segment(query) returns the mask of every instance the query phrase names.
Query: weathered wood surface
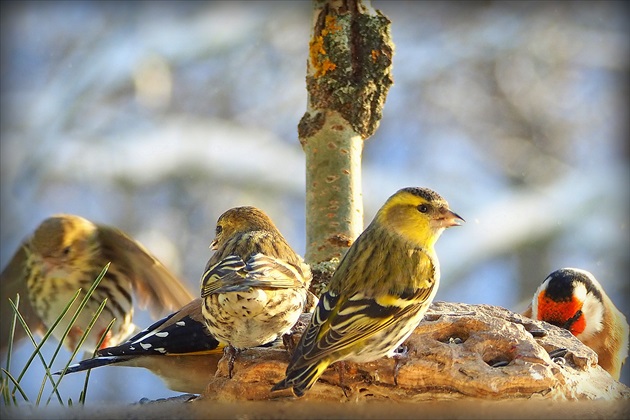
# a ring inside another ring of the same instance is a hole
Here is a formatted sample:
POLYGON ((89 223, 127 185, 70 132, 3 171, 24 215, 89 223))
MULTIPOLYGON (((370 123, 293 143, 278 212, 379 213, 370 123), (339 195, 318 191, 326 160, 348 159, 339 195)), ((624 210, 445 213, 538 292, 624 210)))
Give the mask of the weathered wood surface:
MULTIPOLYGON (((407 341, 408 358, 401 361, 398 376, 398 386, 394 386, 394 360, 385 358, 366 364, 345 363, 342 369, 330 367, 313 387, 300 401, 389 401, 412 402, 432 400, 451 400, 471 398, 496 400, 517 398, 563 400, 630 399, 630 388, 615 380, 597 365, 597 355, 567 331, 542 322, 529 319, 500 307, 440 302, 435 302, 420 325, 407 341), (563 348, 568 349, 564 357, 553 357, 548 354, 563 348), (340 371, 345 391, 340 386, 340 371)), ((207 400, 223 401, 283 399, 292 398, 289 391, 270 393, 271 386, 283 377, 289 356, 283 347, 249 349, 241 353, 236 360, 232 379, 227 378, 227 362, 222 358, 214 377, 210 379, 207 389, 196 402, 207 400)))

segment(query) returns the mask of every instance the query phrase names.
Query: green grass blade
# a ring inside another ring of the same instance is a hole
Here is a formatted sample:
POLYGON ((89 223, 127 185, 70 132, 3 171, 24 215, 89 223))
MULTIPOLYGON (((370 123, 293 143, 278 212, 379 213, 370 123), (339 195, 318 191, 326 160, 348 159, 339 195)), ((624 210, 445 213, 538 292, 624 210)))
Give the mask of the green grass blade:
MULTIPOLYGON (((10 333, 8 342, 7 351, 6 370, 10 372, 11 359, 13 348, 14 338, 15 332, 15 328, 17 321, 17 315, 18 314, 14 313, 11 321, 10 328, 10 333)), ((20 298, 19 292, 16 296, 15 303, 16 308, 19 308, 20 298)))
MULTIPOLYGON (((46 369, 47 375, 50 376, 53 387, 53 393, 58 393, 57 389, 62 378, 61 376, 56 383, 50 374, 50 369, 62 348, 64 342, 74 326, 75 323, 90 299, 93 293, 100 283, 109 268, 110 263, 107 263, 86 293, 69 322, 52 356, 46 369)), ((87 338, 102 309, 96 311, 96 315, 92 317, 90 323, 83 333, 78 344, 74 350, 66 366, 70 364, 87 338)), ((37 406, 41 401, 45 383, 45 377, 36 400, 37 406)), ((74 302, 74 299, 61 316, 62 319, 70 307, 74 302)), ((46 405, 50 404, 50 398, 48 398, 46 405)), ((100 306, 104 308, 104 302, 100 306)), ((82 291, 79 288, 79 293, 82 291)))
MULTIPOLYGON (((91 369, 88 369, 86 373, 84 385, 82 392, 80 394, 79 403, 84 406, 86 398, 88 385, 91 369)), ((101 346, 106 337, 113 325, 116 320, 114 317, 110 323, 101 337, 97 345, 92 357, 96 357, 98 350, 101 346)), ((64 371, 65 374, 65 368, 64 371)))
MULTIPOLYGON (((11 360, 13 350, 13 346, 15 333, 15 328, 17 321, 17 315, 14 311, 11 322, 7 349, 6 372, 10 372, 11 360)), ((11 394, 9 391, 9 382, 8 378, 3 375, 0 382, 2 397, 6 405, 8 405, 12 402, 17 405, 17 400, 11 394)), ((16 296, 16 307, 19 307, 20 299, 19 292, 16 296)))
POLYGON ((52 357, 50 361, 50 367, 52 365, 62 347, 63 347, 63 343, 73 327, 77 319, 86 305, 90 299, 94 291, 104 277, 109 268, 111 263, 107 263, 88 291, 86 293, 70 321, 52 357))
MULTIPOLYGON (((39 356, 40 360, 46 371, 46 375, 54 384, 54 380, 51 376, 44 357, 41 353, 41 348, 52 332, 52 329, 47 332, 41 342, 37 344, 33 335, 25 321, 15 305, 9 298, 9 302, 12 306, 13 310, 16 315, 18 320, 24 329, 35 348, 17 379, 17 383, 20 383, 22 379, 35 357, 39 356)), ((14 396, 17 388, 14 386, 12 393, 14 396)), ((60 402, 62 401, 60 396, 58 394, 58 398, 60 402)), ((78 291, 74 298, 78 297, 78 291)))
MULTIPOLYGON (((41 359, 43 357, 40 352, 41 348, 48 339, 52 335, 53 331, 70 307, 78 297, 80 290, 78 290, 71 301, 67 306, 62 314, 53 324, 44 335, 40 343, 38 345, 30 329, 14 304, 9 298, 9 301, 13 308, 18 320, 24 329, 31 342, 35 346, 35 351, 31 355, 17 379, 20 382, 36 355, 39 355, 41 359)), ((43 361, 44 367, 46 367, 46 363, 43 361)))
MULTIPOLYGON (((60 404, 63 405, 63 401, 57 389, 58 385, 55 381, 50 372, 50 368, 58 354, 62 345, 79 315, 87 303, 89 299, 109 268, 110 264, 109 262, 103 269, 82 300, 70 321, 69 325, 64 332, 55 352, 48 364, 41 353, 41 348, 51 335, 55 329, 67 314, 72 306, 78 298, 82 290, 78 290, 57 319, 44 335, 40 343, 38 345, 28 326, 18 310, 16 305, 9 299, 9 301, 13 308, 15 316, 22 326, 35 348, 23 369, 17 379, 13 381, 16 385, 11 393, 14 397, 18 385, 35 358, 38 355, 46 373, 37 399, 38 403, 41 399, 43 388, 47 379, 50 381, 53 387, 53 392, 57 397, 60 404)), ((73 354, 74 357, 78 348, 85 340, 83 336, 81 342, 73 354)))
POLYGON ((18 390, 26 402, 30 401, 29 400, 27 395, 22 388, 17 380, 12 376, 10 372, 3 368, 2 371, 5 376, 14 384, 16 390, 18 390))
MULTIPOLYGON (((82 335, 80 340, 62 371, 62 372, 58 380, 54 386, 52 391, 46 403, 47 406, 52 398, 54 392, 56 391, 59 384, 63 378, 65 372, 88 337, 90 333, 98 318, 104 309, 107 302, 106 298, 100 305, 96 311, 89 324, 82 335)), ((39 403, 39 400, 36 402, 39 403)), ((96 348, 98 349, 98 345, 96 348)))

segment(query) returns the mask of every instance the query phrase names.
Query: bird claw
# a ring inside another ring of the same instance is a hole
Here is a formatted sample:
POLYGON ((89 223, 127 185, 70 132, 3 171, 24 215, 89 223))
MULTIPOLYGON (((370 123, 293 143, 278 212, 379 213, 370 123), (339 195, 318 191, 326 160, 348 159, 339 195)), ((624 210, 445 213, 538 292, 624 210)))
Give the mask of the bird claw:
POLYGON ((395 350, 393 355, 391 357, 395 360, 393 373, 394 385, 397 386, 398 384, 398 376, 400 368, 401 362, 404 358, 405 361, 409 355, 409 349, 407 345, 401 345, 395 350))
POLYGON ((224 356, 227 357, 228 369, 228 378, 232 380, 233 374, 233 369, 237 354, 239 353, 239 350, 230 345, 229 345, 224 348, 224 356))
POLYGON ((346 398, 349 399, 349 396, 347 392, 349 389, 344 383, 344 376, 346 365, 345 366, 345 361, 337 361, 333 366, 336 371, 337 371, 339 378, 339 385, 346 398))
POLYGON ((348 389, 349 391, 349 387, 346 386, 342 384, 340 384, 340 386, 344 395, 347 398, 345 399, 350 399, 350 397, 347 391, 348 389))
POLYGON ((282 338, 283 344, 289 356, 290 357, 291 357, 295 349, 296 345, 292 331, 287 333, 282 336, 282 338))

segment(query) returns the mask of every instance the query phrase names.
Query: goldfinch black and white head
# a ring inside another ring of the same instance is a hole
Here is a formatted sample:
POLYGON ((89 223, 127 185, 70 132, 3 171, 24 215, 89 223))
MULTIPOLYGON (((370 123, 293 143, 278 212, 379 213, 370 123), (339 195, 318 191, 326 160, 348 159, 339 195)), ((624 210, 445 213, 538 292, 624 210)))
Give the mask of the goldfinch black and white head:
POLYGON ((628 354, 628 334, 629 328, 625 317, 614 305, 600 284, 590 272, 574 268, 565 268, 554 271, 546 278, 537 290, 532 300, 531 307, 523 314, 534 319, 545 321, 568 330, 586 345, 592 348, 598 355, 598 363, 614 377, 619 380, 621 367, 628 354))

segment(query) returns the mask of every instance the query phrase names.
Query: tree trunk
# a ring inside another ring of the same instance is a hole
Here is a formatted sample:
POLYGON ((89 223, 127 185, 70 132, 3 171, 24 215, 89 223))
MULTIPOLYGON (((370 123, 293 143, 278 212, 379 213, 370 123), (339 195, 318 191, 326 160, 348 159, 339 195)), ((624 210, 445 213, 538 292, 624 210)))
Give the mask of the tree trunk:
POLYGON ((314 1, 314 24, 309 45, 306 82, 309 95, 307 109, 298 126, 298 135, 306 157, 306 233, 307 245, 305 259, 313 266, 314 278, 312 290, 318 296, 343 254, 363 229, 363 207, 361 189, 361 160, 364 141, 373 134, 379 124, 387 93, 393 81, 391 75, 393 47, 390 34, 390 20, 360 0, 314 1))

